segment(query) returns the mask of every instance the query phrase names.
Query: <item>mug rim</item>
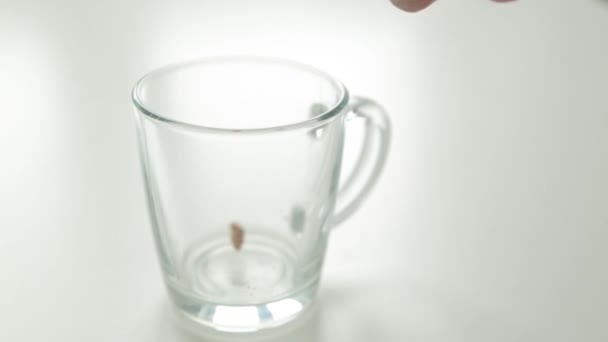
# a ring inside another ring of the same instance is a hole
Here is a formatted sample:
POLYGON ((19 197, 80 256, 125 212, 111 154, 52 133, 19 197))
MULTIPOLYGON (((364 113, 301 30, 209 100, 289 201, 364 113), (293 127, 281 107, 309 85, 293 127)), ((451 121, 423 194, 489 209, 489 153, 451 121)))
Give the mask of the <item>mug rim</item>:
POLYGON ((318 127, 330 121, 338 115, 347 106, 349 99, 349 94, 347 89, 342 82, 339 81, 328 73, 310 65, 287 59, 271 57, 251 56, 219 56, 194 59, 176 63, 157 68, 150 71, 140 78, 134 85, 131 96, 134 106, 142 113, 153 120, 168 124, 180 126, 184 128, 221 133, 260 133, 318 127), (173 119, 161 113, 156 112, 147 107, 141 95, 141 89, 151 77, 174 72, 197 65, 208 65, 227 62, 237 62, 260 63, 281 65, 307 72, 312 73, 323 78, 331 84, 338 94, 338 99, 329 109, 310 118, 302 121, 281 125, 256 128, 233 128, 213 127, 191 123, 184 121, 173 119))

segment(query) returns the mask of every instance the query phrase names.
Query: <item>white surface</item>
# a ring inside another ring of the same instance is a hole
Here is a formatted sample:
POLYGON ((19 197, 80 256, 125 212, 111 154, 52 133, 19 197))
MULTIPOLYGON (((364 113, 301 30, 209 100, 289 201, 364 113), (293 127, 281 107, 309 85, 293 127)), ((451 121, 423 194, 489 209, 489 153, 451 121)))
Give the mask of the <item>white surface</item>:
POLYGON ((390 161, 381 182, 361 211, 332 236, 317 311, 301 327, 278 339, 297 341, 580 341, 608 341, 608 247, 608 9, 606 0, 536 0, 503 5, 478 0, 442 1, 416 16, 400 12, 385 1, 198 1, 153 3, 149 1, 1 1, 0 6, 0 228, 0 341, 195 341, 168 320, 167 305, 151 239, 136 151, 129 96, 133 81, 152 67, 199 56, 242 53, 289 57, 316 65, 341 78, 353 93, 368 95, 383 103, 392 115, 395 135, 390 161))

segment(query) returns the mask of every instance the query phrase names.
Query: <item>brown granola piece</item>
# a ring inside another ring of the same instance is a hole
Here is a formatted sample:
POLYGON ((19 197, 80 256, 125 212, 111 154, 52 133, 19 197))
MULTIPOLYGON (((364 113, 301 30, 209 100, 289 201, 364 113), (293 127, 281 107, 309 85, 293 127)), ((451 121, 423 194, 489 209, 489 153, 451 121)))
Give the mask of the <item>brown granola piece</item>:
POLYGON ((244 232, 243 227, 239 224, 234 222, 230 224, 231 232, 231 240, 234 247, 237 251, 240 250, 242 245, 244 241, 244 232))

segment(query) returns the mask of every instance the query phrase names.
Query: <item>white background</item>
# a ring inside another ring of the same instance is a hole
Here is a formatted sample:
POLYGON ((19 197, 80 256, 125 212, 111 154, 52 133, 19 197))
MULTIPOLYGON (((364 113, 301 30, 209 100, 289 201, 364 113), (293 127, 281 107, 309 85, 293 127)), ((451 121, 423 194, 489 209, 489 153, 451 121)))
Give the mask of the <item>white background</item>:
POLYGON ((172 324, 152 242, 137 157, 129 92, 137 78, 153 67, 196 57, 239 53, 287 57, 315 65, 342 79, 353 93, 367 95, 384 104, 393 119, 394 137, 390 159, 380 183, 360 211, 332 235, 318 303, 313 315, 278 340, 303 341, 435 341, 439 342, 562 341, 608 342, 608 2, 603 0, 525 0, 502 5, 480 0, 440 1, 422 13, 408 14, 395 9, 388 0, 316 1, 142 1, 0 0, 0 341, 195 341, 172 324))

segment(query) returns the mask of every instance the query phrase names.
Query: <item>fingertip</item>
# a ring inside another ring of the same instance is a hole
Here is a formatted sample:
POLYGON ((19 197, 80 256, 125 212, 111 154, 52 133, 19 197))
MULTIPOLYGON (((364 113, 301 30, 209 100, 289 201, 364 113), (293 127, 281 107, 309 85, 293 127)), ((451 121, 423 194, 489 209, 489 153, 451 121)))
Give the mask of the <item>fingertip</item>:
POLYGON ((391 0, 392 3, 397 7, 405 11, 410 12, 417 12, 428 7, 432 2, 433 4, 434 0, 391 0))

